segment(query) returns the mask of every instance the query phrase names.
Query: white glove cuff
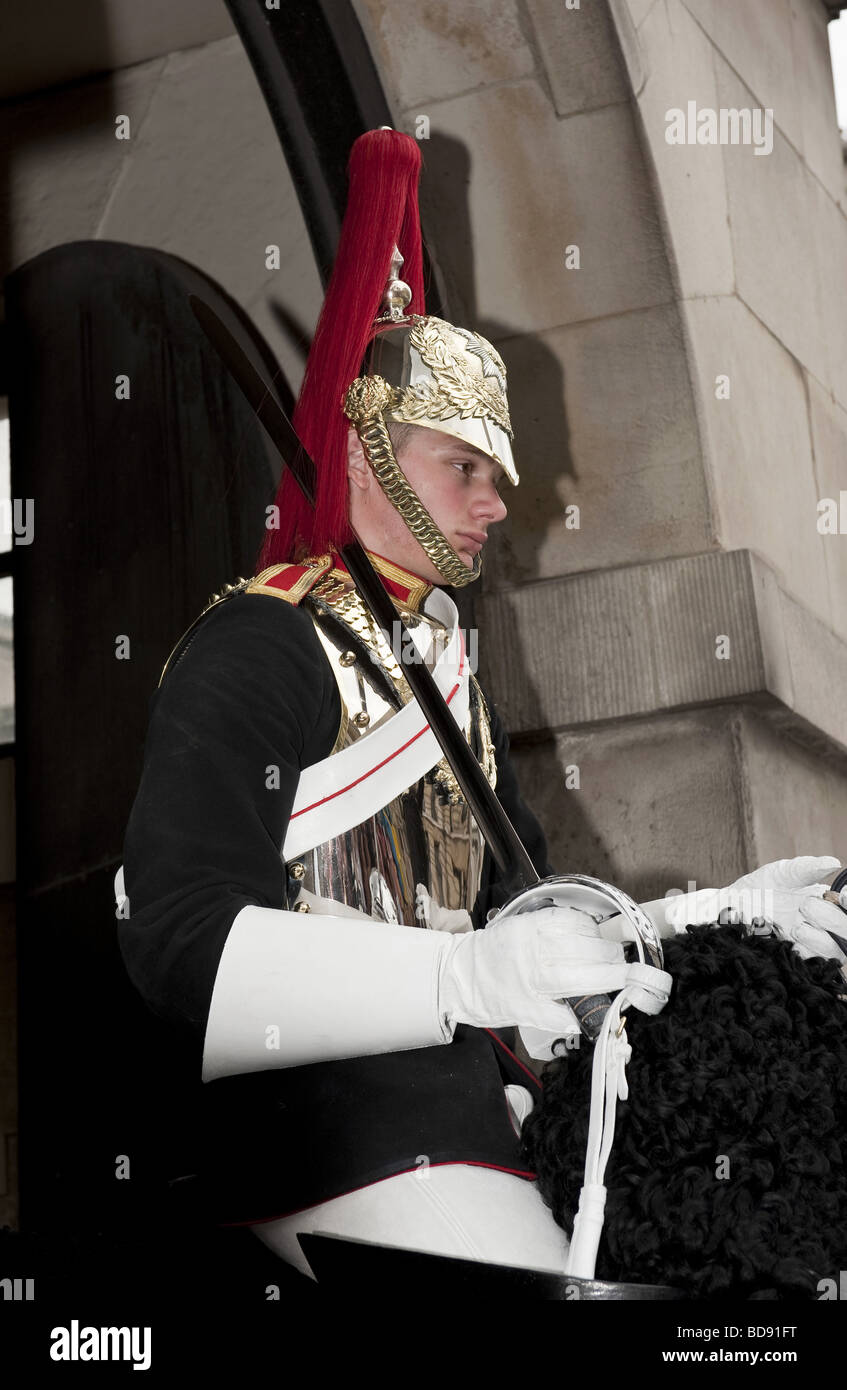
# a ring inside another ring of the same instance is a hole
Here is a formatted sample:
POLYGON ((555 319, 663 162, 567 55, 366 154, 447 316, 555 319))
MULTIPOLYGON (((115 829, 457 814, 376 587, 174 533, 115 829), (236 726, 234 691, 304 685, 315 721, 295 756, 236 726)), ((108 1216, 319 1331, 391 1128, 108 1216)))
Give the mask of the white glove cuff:
POLYGON ((456 940, 449 935, 374 921, 248 906, 238 912, 228 935, 217 971, 204 1042, 202 1077, 204 1083, 228 1075, 442 1044, 451 1041, 453 1030, 439 1014, 438 991, 441 962, 456 940))

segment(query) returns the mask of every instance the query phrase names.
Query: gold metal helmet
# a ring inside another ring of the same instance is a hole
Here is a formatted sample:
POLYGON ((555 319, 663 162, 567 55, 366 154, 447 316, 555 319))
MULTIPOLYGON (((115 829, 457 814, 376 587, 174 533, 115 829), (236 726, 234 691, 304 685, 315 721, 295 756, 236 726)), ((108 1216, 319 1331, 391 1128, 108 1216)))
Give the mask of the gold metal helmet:
POLYGON ((494 347, 482 336, 433 316, 405 315, 411 291, 398 277, 403 260, 395 247, 379 330, 372 344, 366 370, 348 387, 344 403, 344 412, 357 429, 372 470, 384 492, 445 580, 458 587, 473 581, 481 570, 481 555, 476 555, 472 570, 466 566, 420 501, 397 463, 387 428, 390 423, 420 426, 446 433, 472 446, 499 463, 513 484, 519 483, 511 447, 512 432, 507 402, 505 365, 494 347))

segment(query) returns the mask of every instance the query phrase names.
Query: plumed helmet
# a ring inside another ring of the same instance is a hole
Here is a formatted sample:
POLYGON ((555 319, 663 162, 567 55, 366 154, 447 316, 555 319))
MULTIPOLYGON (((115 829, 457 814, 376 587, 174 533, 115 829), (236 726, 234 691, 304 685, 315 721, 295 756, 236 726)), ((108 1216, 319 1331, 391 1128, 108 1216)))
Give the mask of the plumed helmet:
POLYGON ((351 540, 347 475, 347 435, 351 421, 361 437, 368 461, 385 493, 447 582, 462 586, 479 574, 480 556, 470 570, 447 541, 407 481, 395 459, 387 426, 393 423, 418 425, 452 435, 497 461, 514 484, 518 481, 512 453, 504 363, 492 345, 479 335, 425 314, 422 248, 417 192, 421 160, 419 144, 408 136, 384 127, 360 136, 350 152, 348 202, 333 270, 309 356, 292 423, 316 466, 315 508, 308 507, 286 469, 274 502, 278 528, 269 530, 259 558, 259 568, 341 547, 351 540))

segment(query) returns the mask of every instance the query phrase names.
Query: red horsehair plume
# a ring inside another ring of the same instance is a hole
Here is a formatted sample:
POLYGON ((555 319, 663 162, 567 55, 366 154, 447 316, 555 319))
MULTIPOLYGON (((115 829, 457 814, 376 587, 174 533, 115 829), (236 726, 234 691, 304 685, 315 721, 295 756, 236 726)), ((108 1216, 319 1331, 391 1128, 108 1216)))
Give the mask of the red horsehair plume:
POLYGON ((422 249, 417 189, 421 163, 420 147, 413 138, 387 128, 364 133, 355 142, 350 153, 348 201, 333 270, 308 358, 304 379, 291 423, 317 467, 317 488, 314 512, 305 500, 288 469, 284 469, 275 499, 279 528, 267 530, 256 572, 275 564, 339 548, 353 538, 348 519, 347 450, 348 421, 342 409, 345 390, 359 373, 384 293, 393 249, 398 245, 404 258, 403 277, 412 290, 409 313, 425 314, 422 249))

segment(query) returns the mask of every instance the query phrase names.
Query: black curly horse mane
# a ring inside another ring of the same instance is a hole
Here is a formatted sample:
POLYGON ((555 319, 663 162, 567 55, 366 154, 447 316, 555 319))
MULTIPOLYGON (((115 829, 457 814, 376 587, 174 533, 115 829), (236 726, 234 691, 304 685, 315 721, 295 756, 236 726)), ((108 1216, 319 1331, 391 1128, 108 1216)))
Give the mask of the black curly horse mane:
MULTIPOLYGON (((843 1160, 847 1114, 847 1009, 845 980, 834 963, 821 959, 801 960, 790 944, 768 936, 751 936, 739 927, 689 927, 686 934, 666 943, 665 961, 674 981, 670 1002, 655 1018, 630 1010, 626 1027, 633 1053, 627 1069, 629 1100, 619 1103, 615 1139, 606 1174, 606 1223, 597 1265, 597 1278, 678 1286, 693 1298, 819 1297, 818 1284, 847 1268, 847 1188, 843 1160)), ((542 1097, 521 1132, 541 1192, 558 1222, 569 1234, 583 1178, 588 1119, 592 1049, 586 1043, 546 1067, 542 1097)))

